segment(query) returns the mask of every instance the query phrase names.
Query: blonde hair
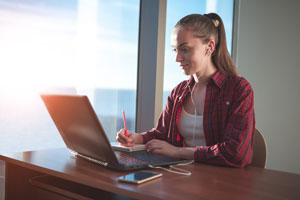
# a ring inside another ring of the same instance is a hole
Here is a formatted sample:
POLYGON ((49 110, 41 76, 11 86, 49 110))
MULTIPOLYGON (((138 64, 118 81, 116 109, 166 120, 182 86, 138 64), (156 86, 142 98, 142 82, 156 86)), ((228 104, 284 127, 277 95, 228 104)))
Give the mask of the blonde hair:
POLYGON ((206 45, 211 39, 215 39, 215 50, 212 55, 212 60, 218 70, 223 72, 230 76, 238 76, 238 71, 236 66, 229 54, 226 43, 226 38, 224 26, 223 22, 219 15, 215 13, 203 14, 205 15, 198 14, 194 14, 188 15, 179 20, 175 26, 175 28, 188 28, 194 32, 195 36, 201 39, 206 45))

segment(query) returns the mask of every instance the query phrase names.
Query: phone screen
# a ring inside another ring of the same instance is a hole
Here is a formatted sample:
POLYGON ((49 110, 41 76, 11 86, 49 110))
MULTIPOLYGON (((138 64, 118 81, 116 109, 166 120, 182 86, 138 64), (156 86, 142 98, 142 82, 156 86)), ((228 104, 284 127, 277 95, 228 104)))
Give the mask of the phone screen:
POLYGON ((146 181, 151 180, 158 177, 162 176, 162 173, 157 172, 145 171, 139 171, 137 172, 136 172, 122 176, 118 177, 118 180, 121 181, 129 182, 138 184, 146 181))

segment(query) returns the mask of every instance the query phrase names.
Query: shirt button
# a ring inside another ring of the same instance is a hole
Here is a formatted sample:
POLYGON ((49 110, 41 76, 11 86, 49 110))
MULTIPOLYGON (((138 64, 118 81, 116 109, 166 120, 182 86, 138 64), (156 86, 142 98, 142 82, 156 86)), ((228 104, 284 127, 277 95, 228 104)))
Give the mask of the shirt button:
POLYGON ((227 100, 226 105, 229 105, 231 103, 228 101, 227 100))

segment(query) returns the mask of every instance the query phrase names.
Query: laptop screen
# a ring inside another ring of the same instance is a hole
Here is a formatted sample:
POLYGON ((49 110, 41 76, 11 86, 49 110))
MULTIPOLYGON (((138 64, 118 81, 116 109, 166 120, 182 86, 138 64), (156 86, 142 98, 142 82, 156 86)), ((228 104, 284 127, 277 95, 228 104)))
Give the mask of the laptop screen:
POLYGON ((118 162, 112 150, 108 139, 105 133, 103 128, 100 123, 97 116, 88 99, 87 96, 75 95, 50 95, 42 94, 41 97, 45 105, 67 147, 74 152, 90 157, 94 159, 114 165, 118 165, 118 162))

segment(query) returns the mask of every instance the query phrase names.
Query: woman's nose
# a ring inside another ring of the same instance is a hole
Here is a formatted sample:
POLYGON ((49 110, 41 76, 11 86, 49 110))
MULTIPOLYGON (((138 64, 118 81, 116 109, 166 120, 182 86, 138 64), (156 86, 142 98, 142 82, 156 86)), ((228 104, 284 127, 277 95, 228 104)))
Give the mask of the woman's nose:
POLYGON ((177 53, 176 56, 176 62, 181 62, 183 59, 182 55, 179 53, 177 53))

